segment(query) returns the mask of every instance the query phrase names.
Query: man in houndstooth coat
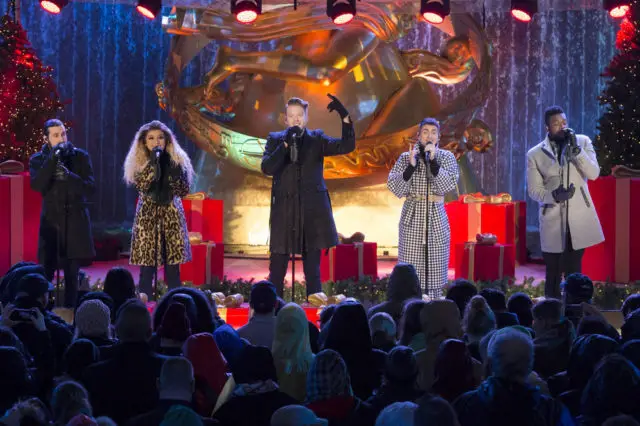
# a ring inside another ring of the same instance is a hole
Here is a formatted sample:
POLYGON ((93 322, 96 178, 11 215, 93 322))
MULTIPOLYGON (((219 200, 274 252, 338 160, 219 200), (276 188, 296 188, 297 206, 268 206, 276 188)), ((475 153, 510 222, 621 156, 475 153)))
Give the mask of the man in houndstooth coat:
POLYGON ((450 236, 449 222, 444 206, 444 196, 455 188, 458 180, 459 170, 455 157, 451 152, 439 149, 440 128, 438 121, 432 118, 426 118, 421 121, 418 131, 418 141, 411 152, 402 153, 390 173, 387 184, 388 188, 399 198, 405 197, 399 227, 399 242, 398 261, 413 264, 417 271, 423 291, 434 299, 442 296, 442 288, 446 284, 449 258, 450 236), (428 231, 425 233, 425 225, 428 221, 428 231))

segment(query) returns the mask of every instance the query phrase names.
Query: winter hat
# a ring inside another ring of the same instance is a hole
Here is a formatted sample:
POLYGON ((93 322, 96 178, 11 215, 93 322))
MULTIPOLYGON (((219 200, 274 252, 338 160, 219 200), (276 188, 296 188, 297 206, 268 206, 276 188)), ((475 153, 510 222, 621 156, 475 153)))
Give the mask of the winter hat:
POLYGON ((78 308, 75 317, 76 328, 79 336, 84 337, 97 337, 108 336, 110 332, 111 318, 111 312, 108 306, 100 300, 94 299, 83 302, 78 308))
POLYGON ((277 381, 277 375, 272 354, 270 350, 265 347, 248 345, 241 350, 237 365, 232 364, 231 367, 236 384, 249 384, 257 382, 270 380, 277 381))
POLYGON ((316 417, 315 413, 306 407, 299 405, 290 405, 279 408, 272 416, 270 426, 324 426, 329 424, 327 420, 316 417))
POLYGON ((385 376, 389 379, 397 381, 410 381, 416 378, 418 371, 417 363, 414 351, 410 348, 406 346, 397 346, 388 353, 385 364, 385 376))
POLYGON ((377 332, 381 332, 390 337, 395 337, 397 333, 397 329, 396 324, 392 317, 388 313, 384 312, 378 312, 372 316, 369 320, 369 324, 371 331, 372 336, 377 332))
POLYGON ((175 302, 170 304, 162 319, 162 322, 157 331, 158 336, 176 341, 183 342, 191 335, 191 330, 189 318, 188 319, 186 308, 182 303, 175 302))
POLYGON ((86 367, 100 360, 100 352, 97 346, 90 340, 80 338, 75 340, 66 350, 63 357, 63 371, 75 380, 80 380, 86 367))
POLYGON ((250 300, 250 305, 257 313, 265 313, 271 311, 276 307, 277 299, 277 293, 274 285, 268 281, 260 281, 253 285, 251 289, 250 300))

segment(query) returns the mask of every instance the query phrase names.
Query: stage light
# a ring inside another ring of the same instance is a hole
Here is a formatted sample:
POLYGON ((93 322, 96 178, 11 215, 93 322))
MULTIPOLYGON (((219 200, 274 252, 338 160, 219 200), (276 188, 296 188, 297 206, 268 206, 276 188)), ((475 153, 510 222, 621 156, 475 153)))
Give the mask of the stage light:
POLYGON ((254 22, 261 13, 262 9, 262 0, 231 0, 231 13, 235 16, 237 21, 244 24, 248 24, 254 22))
POLYGON ((339 25, 343 25, 351 21, 356 16, 356 11, 355 0, 327 0, 327 15, 335 24, 339 25))
POLYGON ((162 0, 138 0, 136 9, 140 14, 149 19, 153 20, 157 15, 160 11, 162 6, 162 0))
POLYGON ((528 22, 532 19, 534 14, 538 12, 538 7, 537 0, 511 0, 511 13, 514 18, 520 21, 524 22, 528 22))
POLYGON ((607 10, 611 17, 616 18, 623 18, 628 12, 630 8, 628 0, 604 0, 604 8, 607 10))
POLYGON ((420 13, 424 20, 429 23, 434 24, 439 24, 443 22, 446 17, 450 14, 450 0, 421 0, 420 13))
POLYGON ((41 7, 48 12, 54 14, 59 14, 62 8, 68 4, 70 0, 42 0, 40 3, 41 7))

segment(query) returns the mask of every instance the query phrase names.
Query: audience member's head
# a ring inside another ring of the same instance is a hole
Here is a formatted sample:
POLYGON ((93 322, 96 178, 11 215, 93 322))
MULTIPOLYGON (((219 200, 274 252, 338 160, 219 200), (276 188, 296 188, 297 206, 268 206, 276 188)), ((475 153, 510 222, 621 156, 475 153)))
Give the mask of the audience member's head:
POLYGON ((421 297, 421 290, 417 273, 415 267, 411 264, 399 262, 395 265, 389 278, 389 283, 387 287, 387 300, 393 302, 402 303, 409 299, 421 297))
POLYGON ((405 346, 395 346, 387 355, 384 372, 384 378, 386 383, 391 383, 405 387, 411 388, 415 384, 418 371, 418 367, 414 351, 410 348, 405 346))
POLYGON ((289 405, 280 408, 274 412, 271 418, 270 426, 325 426, 329 424, 327 420, 316 417, 315 413, 309 409, 301 405, 289 405))
POLYGON ((621 328, 621 333, 622 341, 625 342, 631 340, 640 339, 640 308, 633 311, 625 317, 624 322, 621 328))
POLYGON ((553 299, 549 298, 541 301, 535 304, 532 309, 533 317, 534 318, 533 327, 537 338, 547 331, 553 328, 562 320, 563 314, 563 304, 557 299, 553 299))
POLYGON ((414 415, 414 426, 459 426, 457 416, 452 406, 444 399, 430 394, 426 394, 417 401, 418 407, 414 415))
POLYGON ((324 307, 321 312, 319 317, 320 327, 322 329, 326 328, 325 327, 329 322, 334 313, 337 306, 338 305, 329 305, 325 307, 324 307))
POLYGON ((75 316, 76 332, 76 338, 94 338, 111 339, 111 311, 108 306, 99 300, 94 299, 83 302, 78 308, 75 316))
POLYGON ((378 416, 376 420, 375 426, 414 426, 414 418, 416 410, 418 409, 418 405, 412 402, 396 402, 384 408, 378 416))
POLYGON ((595 424, 600 424, 610 417, 621 414, 638 415, 640 411, 637 399, 640 388, 640 372, 625 358, 618 354, 611 354, 602 359, 594 371, 583 392, 581 402, 581 414, 593 420, 595 424))
POLYGON ((160 399, 167 400, 191 401, 192 395, 195 389, 195 383, 193 367, 189 360, 183 357, 169 357, 163 364, 157 383, 160 399))
POLYGON ((32 378, 23 356, 16 348, 10 347, 0 347, 0 412, 3 412, 10 407, 16 402, 25 397, 31 395, 32 389, 32 378))
POLYGON ((83 414, 88 416, 92 416, 92 409, 89 400, 89 396, 85 388, 80 383, 73 381, 66 381, 57 385, 52 394, 51 403, 52 413, 56 424, 66 425, 72 419, 79 414, 83 414))
POLYGON ((462 338, 463 334, 460 319, 460 315, 457 306, 453 301, 446 300, 434 300, 429 302, 424 305, 420 314, 420 320, 427 344, 437 347, 446 339, 457 339, 462 338))
POLYGON ((186 307, 182 304, 177 302, 173 302, 169 306, 164 315, 160 326, 157 330, 157 334, 160 338, 175 342, 184 342, 191 334, 191 328, 190 321, 187 315, 186 307))
POLYGON ((400 321, 400 327, 399 344, 405 346, 409 346, 416 335, 423 332, 420 318, 420 314, 426 302, 422 300, 412 300, 405 304, 400 321))
POLYGON ((115 316, 118 310, 126 300, 136 298, 136 289, 134 279, 131 273, 127 268, 121 267, 113 267, 108 272, 105 278, 103 289, 103 291, 111 297, 113 301, 113 310, 112 321, 115 322, 115 316))
POLYGON ((507 310, 506 296, 501 290, 494 288, 483 288, 479 293, 487 302, 492 311, 496 313, 499 312, 503 312, 507 310))
POLYGON ((260 281, 252 285, 249 304, 257 315, 274 315, 277 301, 277 293, 274 285, 268 281, 260 281))
POLYGON ((20 299, 27 304, 26 306, 38 307, 44 310, 48 305, 50 292, 56 288, 43 275, 36 273, 30 273, 23 276, 18 283, 15 299, 20 299))
POLYGON ((250 384, 270 381, 277 382, 277 375, 274 364, 274 360, 270 350, 266 347, 249 345, 244 347, 240 353, 237 365, 231 365, 232 371, 236 384, 250 384))
POLYGON ((63 357, 63 372, 73 380, 81 381, 85 369, 92 364, 100 360, 100 352, 97 346, 91 341, 87 339, 80 338, 74 340, 70 346, 66 350, 63 357))
POLYGON ((368 356, 372 348, 372 344, 367 316, 363 306, 357 302, 345 301, 338 305, 330 322, 328 331, 324 345, 324 349, 333 349, 342 355, 348 363, 351 358, 355 361, 361 355, 365 354, 368 356))
POLYGON ((30 398, 19 402, 12 406, 4 415, 0 420, 4 424, 9 425, 32 426, 46 426, 50 425, 50 420, 51 416, 45 404, 39 398, 30 398))
POLYGON ((516 314, 520 325, 531 328, 533 323, 533 312, 532 314, 533 303, 532 299, 526 293, 518 292, 510 296, 507 303, 507 308, 509 312, 516 314))
POLYGON ((520 383, 525 383, 533 368, 533 343, 531 338, 519 331, 511 329, 503 329, 492 337, 489 343, 488 352, 488 356, 491 366, 492 375, 497 378, 520 383))
POLYGON ((395 345, 397 332, 395 321, 393 319, 388 313, 382 312, 378 312, 369 319, 369 324, 373 346, 375 348, 386 351, 395 345))
POLYGON ((640 340, 631 340, 624 343, 620 348, 620 353, 632 363, 636 368, 640 369, 640 340))
POLYGON ((192 333, 197 333, 206 332, 211 333, 216 330, 215 311, 215 306, 203 291, 195 288, 185 287, 179 287, 170 290, 159 302, 154 311, 153 316, 153 327, 155 332, 161 324, 165 313, 171 304, 175 302, 181 303, 185 306, 190 322, 192 333))
POLYGON ((152 334, 151 323, 151 317, 147 308, 142 302, 135 299, 130 299, 122 305, 118 313, 116 325, 116 332, 119 339, 122 343, 133 342, 143 342, 148 340, 152 334))
POLYGON ((609 324, 608 324, 604 318, 597 316, 585 316, 580 319, 575 333, 579 336, 590 334, 599 334, 605 336, 610 337, 615 340, 618 340, 620 336, 615 329, 609 324))
POLYGON ((233 329, 229 324, 225 324, 222 326, 217 328, 213 335, 216 344, 219 349, 233 371, 234 364, 239 360, 240 354, 247 344, 246 341, 241 338, 235 329, 233 329))
POLYGON ((640 426, 640 424, 633 417, 625 415, 618 415, 620 416, 615 416, 608 419, 601 426, 640 426))
POLYGON ((306 402, 309 403, 326 400, 336 397, 343 396, 353 396, 350 380, 346 364, 338 352, 330 349, 325 349, 318 353, 315 357, 307 376, 306 392, 307 398, 306 402))
POLYGON ((488 305, 485 298, 479 295, 473 297, 467 305, 463 321, 463 328, 470 342, 478 341, 490 331, 496 328, 496 321, 494 313, 488 305))
POLYGON ((452 402, 459 396, 464 393, 474 389, 477 383, 474 377, 474 363, 465 343, 463 341, 454 339, 447 339, 440 345, 434 368, 434 382, 432 387, 432 391, 446 400, 452 402))
POLYGON ((18 262, 12 266, 2 278, 0 281, 0 301, 3 305, 14 301, 19 290, 20 281, 25 275, 34 273, 43 276, 46 274, 43 266, 30 262, 18 262))
POLYGON ((571 349, 567 370, 567 374, 569 378, 571 387, 574 389, 580 390, 584 388, 591 377, 595 368, 604 357, 618 350, 618 343, 611 338, 596 334, 579 336, 574 342, 571 349))
POLYGON ((564 290, 565 304, 572 304, 591 303, 594 291, 594 286, 592 280, 588 277, 580 273, 572 273, 566 277, 564 284, 564 290))
POLYGON ((459 278, 458 277, 446 291, 446 299, 451 300, 457 305, 462 317, 466 309, 466 308, 471 298, 477 295, 478 291, 475 285, 467 279, 459 278))
POLYGON ((304 310, 298 305, 294 303, 289 303, 280 310, 276 318, 275 330, 272 348, 272 354, 277 363, 283 366, 285 374, 298 373, 306 373, 309 369, 313 358, 313 354, 311 350, 308 321, 304 310))
POLYGON ((621 310, 623 317, 625 317, 640 307, 640 293, 634 293, 636 294, 629 295, 624 301, 622 305, 621 310))

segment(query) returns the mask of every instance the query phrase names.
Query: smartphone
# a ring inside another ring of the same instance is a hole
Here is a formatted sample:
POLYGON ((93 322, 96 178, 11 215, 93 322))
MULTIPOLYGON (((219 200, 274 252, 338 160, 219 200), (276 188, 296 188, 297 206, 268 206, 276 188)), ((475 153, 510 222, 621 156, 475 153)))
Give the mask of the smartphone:
POLYGON ((10 319, 10 320, 18 322, 27 322, 31 321, 31 318, 35 318, 36 316, 36 312, 32 309, 14 309, 11 314, 10 319))

